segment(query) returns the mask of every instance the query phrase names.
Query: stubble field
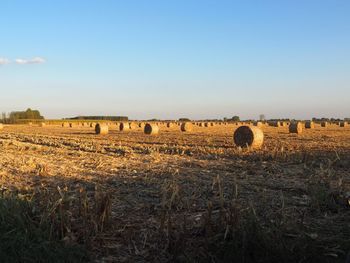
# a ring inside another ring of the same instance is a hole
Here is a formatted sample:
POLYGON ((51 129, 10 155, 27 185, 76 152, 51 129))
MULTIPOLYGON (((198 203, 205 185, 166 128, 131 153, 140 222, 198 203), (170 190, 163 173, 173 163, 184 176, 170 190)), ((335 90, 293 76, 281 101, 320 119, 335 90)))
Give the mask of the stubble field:
POLYGON ((16 198, 29 203, 31 211, 28 217, 37 228, 46 222, 50 240, 61 240, 67 246, 78 247, 83 250, 73 261, 128 262, 344 262, 350 249, 350 127, 342 128, 335 125, 325 128, 316 125, 316 129, 308 129, 299 135, 289 134, 287 127, 262 127, 265 137, 264 146, 259 150, 237 148, 233 143, 233 133, 237 126, 232 124, 212 127, 195 127, 192 133, 181 132, 178 126, 168 128, 161 124, 159 136, 146 136, 140 128, 126 132, 120 132, 114 123, 108 135, 96 135, 93 128, 83 127, 64 128, 58 125, 48 125, 44 127, 24 125, 9 125, 0 131, 0 191, 2 199, 16 198))

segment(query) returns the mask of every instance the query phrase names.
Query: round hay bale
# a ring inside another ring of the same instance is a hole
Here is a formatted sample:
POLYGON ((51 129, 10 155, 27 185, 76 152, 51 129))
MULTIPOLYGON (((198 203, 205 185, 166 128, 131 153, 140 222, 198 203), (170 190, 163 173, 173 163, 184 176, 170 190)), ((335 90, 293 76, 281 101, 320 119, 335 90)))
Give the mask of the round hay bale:
POLYGON ((69 127, 72 128, 74 127, 74 124, 73 123, 69 123, 69 127))
POLYGON ((349 126, 348 122, 344 122, 346 121, 340 123, 340 127, 348 127, 349 126))
POLYGON ((305 128, 308 129, 314 129, 315 127, 315 123, 312 121, 306 121, 305 124, 305 128))
POLYGON ((258 127, 262 127, 263 125, 263 123, 259 121, 255 123, 254 122, 254 126, 258 127))
POLYGON ((0 129, 1 131, 4 127, 4 126, 1 122, 0 124, 0 129))
POLYGON ((39 127, 45 127, 46 125, 46 123, 42 122, 40 124, 39 122, 39 127))
POLYGON ((273 124, 274 127, 281 127, 281 122, 277 121, 276 120, 273 124))
POLYGON ((204 127, 208 127, 209 125, 210 124, 206 122, 205 124, 204 122, 204 127))
POLYGON ((167 123, 167 128, 172 128, 173 127, 173 123, 169 123, 171 122, 167 123))
POLYGON ((144 129, 144 133, 148 135, 157 135, 159 132, 159 126, 155 124, 147 123, 146 125, 145 123, 144 129))
POLYGON ((181 131, 184 132, 191 132, 193 130, 193 126, 192 123, 188 122, 184 122, 186 123, 182 123, 181 126, 181 131))
POLYGON ((237 146, 244 147, 250 147, 254 149, 259 149, 263 145, 264 137, 263 131, 260 128, 252 126, 239 126, 234 133, 234 142, 237 146))
POLYGON ((62 127, 69 127, 69 124, 64 122, 63 124, 62 122, 62 127))
POLYGON ((109 129, 108 125, 104 124, 98 124, 100 123, 96 124, 95 129, 95 133, 98 134, 103 135, 108 134, 109 130, 109 129))
POLYGON ((282 124, 278 121, 270 121, 268 124, 269 126, 274 127, 280 127, 281 125, 282 124))
POLYGON ((289 133, 292 133, 301 134, 303 130, 303 124, 300 122, 292 122, 289 126, 289 133))
POLYGON ((130 126, 129 123, 123 122, 121 124, 120 122, 119 129, 121 131, 129 131, 130 130, 130 126))
POLYGON ((321 127, 325 127, 324 128, 328 127, 329 123, 328 125, 328 122, 322 122, 321 125, 321 127))
POLYGON ((137 127, 136 123, 132 122, 130 122, 129 125, 129 129, 132 130, 137 128, 137 127))

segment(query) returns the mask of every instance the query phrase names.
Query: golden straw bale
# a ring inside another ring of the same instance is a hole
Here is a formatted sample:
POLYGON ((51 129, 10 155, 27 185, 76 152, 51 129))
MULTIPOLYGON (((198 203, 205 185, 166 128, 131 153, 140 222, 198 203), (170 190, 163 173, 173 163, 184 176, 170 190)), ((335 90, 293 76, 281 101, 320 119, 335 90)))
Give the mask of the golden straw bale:
POLYGON ((281 127, 281 122, 279 121, 275 121, 274 123, 273 121, 273 126, 276 127, 281 127))
POLYGON ((144 129, 144 133, 148 135, 157 135, 159 132, 159 126, 155 124, 150 123, 146 123, 148 124, 145 124, 144 129))
POLYGON ((326 127, 324 128, 328 127, 329 123, 328 125, 328 122, 325 122, 325 121, 321 123, 321 127, 326 127))
POLYGON ((129 129, 132 130, 136 129, 137 127, 136 123, 132 122, 130 122, 129 125, 129 129))
POLYGON ((95 132, 96 134, 105 135, 109 133, 109 128, 107 124, 103 124, 97 123, 99 124, 96 124, 95 128, 95 132))
POLYGON ((234 142, 237 146, 244 147, 250 147, 254 149, 260 149, 263 144, 264 139, 264 135, 261 129, 257 127, 253 126, 239 126, 234 133, 234 142))
POLYGON ((120 123, 119 128, 120 131, 129 131, 130 130, 130 126, 129 123, 125 122, 121 122, 123 123, 120 123))
POLYGON ((193 130, 193 126, 192 123, 188 122, 185 122, 181 124, 181 131, 184 132, 191 132, 193 130))
POLYGON ((306 121, 305 124, 305 128, 308 129, 314 129, 315 127, 315 123, 312 121, 306 121))
POLYGON ((303 132, 303 124, 300 122, 292 122, 291 124, 290 122, 289 129, 289 133, 293 133, 300 134, 303 132))
POLYGON ((254 126, 258 127, 262 127, 263 125, 264 124, 260 121, 259 121, 255 123, 254 122, 254 126))
POLYGON ((287 127, 289 124, 286 122, 281 122, 280 125, 281 123, 281 127, 287 127))

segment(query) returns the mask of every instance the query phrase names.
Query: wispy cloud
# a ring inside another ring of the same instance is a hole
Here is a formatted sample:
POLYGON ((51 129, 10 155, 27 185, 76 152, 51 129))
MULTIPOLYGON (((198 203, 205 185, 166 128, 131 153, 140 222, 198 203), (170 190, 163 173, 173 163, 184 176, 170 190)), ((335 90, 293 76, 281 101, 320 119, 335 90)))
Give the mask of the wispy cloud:
POLYGON ((46 62, 47 61, 43 58, 39 57, 37 57, 33 58, 28 60, 29 59, 20 59, 22 58, 15 59, 15 63, 18 64, 22 65, 33 64, 42 64, 46 62))
POLYGON ((1 58, 0 56, 0 65, 5 65, 10 63, 10 60, 6 58, 1 58))

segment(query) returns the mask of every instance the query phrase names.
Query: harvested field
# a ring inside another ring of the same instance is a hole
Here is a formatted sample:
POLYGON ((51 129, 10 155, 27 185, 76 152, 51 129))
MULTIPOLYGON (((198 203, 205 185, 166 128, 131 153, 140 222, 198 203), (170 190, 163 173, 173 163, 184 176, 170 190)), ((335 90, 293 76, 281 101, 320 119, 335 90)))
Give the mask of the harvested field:
POLYGON ((119 127, 113 124, 109 128, 109 133, 103 136, 96 135, 93 128, 74 125, 69 129, 60 125, 39 127, 24 125, 5 126, 0 132, 0 167, 1 193, 14 193, 31 202, 44 214, 48 210, 53 232, 68 244, 79 244, 87 248, 90 261, 108 262, 344 262, 350 249, 350 127, 339 127, 331 124, 325 129, 316 124, 314 129, 307 129, 300 135, 290 134, 288 127, 263 126, 264 144, 260 150, 242 149, 233 144, 233 133, 239 127, 233 124, 212 126, 207 128, 194 125, 191 133, 182 132, 179 126, 161 127, 158 136, 147 136, 137 124, 127 133, 119 131, 119 127))

